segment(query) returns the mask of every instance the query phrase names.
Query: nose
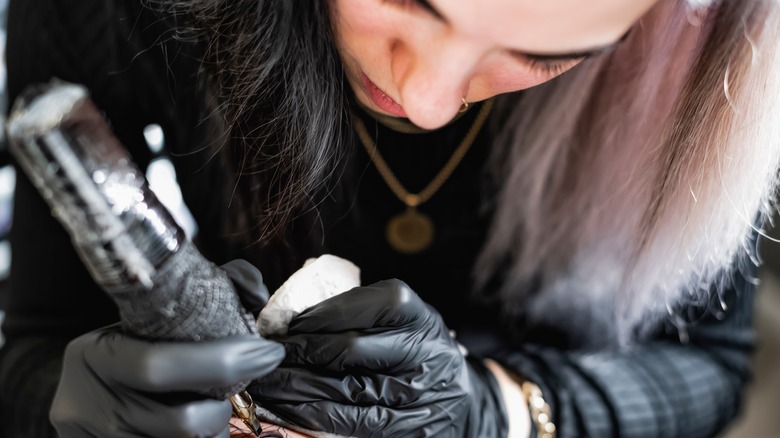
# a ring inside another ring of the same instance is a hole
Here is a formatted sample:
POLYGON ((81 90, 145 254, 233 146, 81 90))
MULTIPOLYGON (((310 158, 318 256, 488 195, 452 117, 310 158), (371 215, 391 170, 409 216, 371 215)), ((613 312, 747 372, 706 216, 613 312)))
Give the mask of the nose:
POLYGON ((479 63, 485 52, 481 46, 466 40, 453 37, 435 43, 429 42, 421 44, 399 43, 394 47, 392 62, 393 75, 399 91, 400 103, 412 123, 424 129, 435 129, 443 126, 455 117, 469 91, 469 84, 479 63))

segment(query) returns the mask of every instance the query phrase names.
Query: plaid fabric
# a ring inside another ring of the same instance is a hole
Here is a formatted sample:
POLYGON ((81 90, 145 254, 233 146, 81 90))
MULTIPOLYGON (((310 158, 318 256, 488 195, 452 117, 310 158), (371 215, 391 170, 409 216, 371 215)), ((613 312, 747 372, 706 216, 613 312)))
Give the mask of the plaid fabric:
POLYGON ((701 309, 702 318, 685 326, 687 342, 680 342, 679 329, 669 323, 657 337, 624 351, 568 352, 537 345, 524 346, 517 350, 500 352, 496 357, 501 363, 539 385, 552 409, 560 437, 716 437, 740 410, 743 389, 750 376, 750 366, 756 339, 752 322, 755 283, 745 278, 755 278, 755 266, 752 273, 735 274, 733 287, 720 295, 713 293, 711 302, 701 309), (727 311, 720 311, 720 297, 725 301, 727 311))

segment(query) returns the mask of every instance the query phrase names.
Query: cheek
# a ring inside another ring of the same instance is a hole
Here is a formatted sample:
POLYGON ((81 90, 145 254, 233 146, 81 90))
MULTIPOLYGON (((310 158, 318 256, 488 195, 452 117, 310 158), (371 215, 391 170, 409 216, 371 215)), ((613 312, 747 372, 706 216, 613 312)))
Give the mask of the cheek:
POLYGON ((472 78, 469 88, 469 98, 475 100, 481 100, 489 98, 496 95, 513 92, 533 87, 548 80, 547 78, 540 78, 539 75, 529 72, 527 68, 519 67, 515 65, 511 65, 500 68, 484 68, 479 70, 472 78))
POLYGON ((380 46, 389 46, 391 40, 397 36, 408 23, 401 20, 398 14, 381 7, 380 0, 337 0, 333 9, 333 19, 337 43, 340 49, 352 54, 366 53, 370 54, 380 46))
POLYGON ((334 2, 333 13, 334 32, 336 36, 337 47, 348 69, 352 70, 363 69, 372 76, 387 67, 389 57, 391 53, 391 43, 399 32, 399 27, 405 25, 399 19, 381 8, 378 0, 339 0, 334 2))
POLYGON ((482 95, 490 96, 517 91, 530 88, 545 81, 537 76, 524 71, 514 73, 503 71, 496 71, 490 73, 476 76, 472 81, 471 89, 482 95))

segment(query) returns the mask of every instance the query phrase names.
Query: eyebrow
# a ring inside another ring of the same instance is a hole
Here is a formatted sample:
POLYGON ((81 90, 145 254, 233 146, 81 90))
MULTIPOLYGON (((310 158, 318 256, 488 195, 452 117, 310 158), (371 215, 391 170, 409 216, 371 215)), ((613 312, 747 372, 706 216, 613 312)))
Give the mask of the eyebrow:
MULTIPOLYGON (((514 56, 528 59, 528 58, 540 61, 559 61, 572 60, 592 57, 608 53, 616 49, 622 43, 626 40, 630 32, 629 29, 621 38, 614 42, 602 46, 596 47, 590 49, 578 50, 570 52, 549 54, 543 53, 535 53, 518 50, 508 50, 514 56)), ((446 24, 450 21, 427 0, 418 0, 419 5, 437 19, 446 24)))

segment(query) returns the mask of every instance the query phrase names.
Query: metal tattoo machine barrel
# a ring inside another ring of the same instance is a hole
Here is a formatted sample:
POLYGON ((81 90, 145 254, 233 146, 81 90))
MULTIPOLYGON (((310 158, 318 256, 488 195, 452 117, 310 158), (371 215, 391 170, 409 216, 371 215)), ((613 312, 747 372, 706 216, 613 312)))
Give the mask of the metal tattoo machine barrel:
MULTIPOLYGON (((6 126, 10 151, 49 205, 53 214, 67 230, 78 253, 94 279, 118 306, 123 327, 127 332, 144 338, 173 341, 193 341, 213 339, 231 335, 257 333, 255 319, 242 306, 232 283, 224 272, 202 256, 148 186, 147 181, 113 133, 83 86, 56 81, 29 90, 15 102, 6 126)), ((211 389, 207 395, 221 399, 230 398, 236 413, 256 433, 260 429, 249 395, 244 391, 249 381, 236 387, 211 389)))

